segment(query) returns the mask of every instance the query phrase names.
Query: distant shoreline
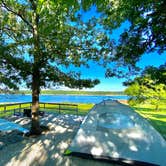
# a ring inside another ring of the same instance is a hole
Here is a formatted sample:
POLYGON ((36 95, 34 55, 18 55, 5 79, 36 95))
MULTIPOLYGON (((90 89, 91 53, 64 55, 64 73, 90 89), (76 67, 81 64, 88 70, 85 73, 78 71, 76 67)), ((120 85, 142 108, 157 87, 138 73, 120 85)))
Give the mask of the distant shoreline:
MULTIPOLYGON (((43 92, 42 90, 40 95, 66 95, 81 96, 126 96, 123 91, 67 91, 63 90, 65 91, 61 90, 44 90, 43 92)), ((27 90, 19 90, 21 91, 17 91, 10 93, 12 94, 21 95, 31 95, 31 91, 27 90)), ((10 95, 10 94, 6 94, 9 95, 10 95)))
MULTIPOLYGON (((128 105, 128 100, 126 99, 114 99, 121 103, 127 105, 128 105)), ((10 104, 18 104, 23 102, 0 102, 0 107, 1 105, 10 104)), ((86 103, 76 102, 76 104, 88 104, 90 103, 86 103)), ((61 102, 64 103, 71 103, 69 102, 61 102)), ((91 103, 94 104, 95 106, 95 103, 91 103)), ((30 100, 29 102, 31 102, 30 100)), ((96 102, 96 104, 97 104, 97 103, 96 102)))
MULTIPOLYGON (((119 94, 109 94, 111 95, 107 94, 41 94, 39 95, 46 96, 50 96, 48 95, 52 96, 55 95, 56 96, 60 95, 71 96, 128 96, 124 94, 123 95, 119 94)), ((22 94, 16 93, 18 94, 0 94, 1 95, 24 95, 22 96, 27 95, 33 95, 29 93, 27 94, 22 94)))

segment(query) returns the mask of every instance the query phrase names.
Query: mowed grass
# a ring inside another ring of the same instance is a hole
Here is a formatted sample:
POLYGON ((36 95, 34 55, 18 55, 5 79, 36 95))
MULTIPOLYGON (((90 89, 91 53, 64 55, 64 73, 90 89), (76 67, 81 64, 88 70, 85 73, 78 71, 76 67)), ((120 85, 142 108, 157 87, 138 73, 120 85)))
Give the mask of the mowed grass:
POLYGON ((91 110, 94 105, 95 104, 80 104, 82 103, 78 104, 78 113, 81 115, 85 115, 91 110))
POLYGON ((141 115, 142 117, 146 118, 153 127, 162 135, 165 140, 166 140, 166 104, 164 104, 160 105, 160 110, 158 111, 155 110, 154 106, 153 106, 149 104, 142 104, 140 105, 136 105, 138 106, 134 107, 135 111, 141 115))
POLYGON ((6 107, 5 105, 4 107, 5 104, 0 104, 0 117, 10 116, 14 113, 14 109, 15 111, 22 110, 25 108, 29 108, 30 106, 30 102, 29 104, 25 103, 26 104, 21 104, 21 107, 20 105, 16 103, 17 104, 7 105, 10 103, 6 104, 6 107))
MULTIPOLYGON (((94 105, 95 104, 90 103, 86 104, 80 103, 73 103, 78 105, 78 115, 80 115, 84 116, 91 110, 94 105)), ((69 106, 61 106, 61 110, 60 112, 63 114, 77 114, 77 112, 73 110, 75 110, 75 107, 69 106)), ((44 109, 46 112, 59 113, 59 107, 57 107, 59 106, 55 107, 51 105, 46 105, 46 109, 44 109)), ((71 103, 66 103, 69 104, 71 103)), ((73 104, 72 102, 71 104, 73 104)))
MULTIPOLYGON (((64 103, 67 104, 71 104, 71 106, 69 105, 65 106, 61 105, 60 108, 61 111, 60 112, 64 114, 77 114, 76 109, 77 107, 76 106, 72 106, 72 104, 74 104, 78 105, 78 115, 82 115, 85 116, 94 105, 95 104, 89 103, 84 104, 82 103, 64 103)), ((14 112, 15 109, 18 113, 19 112, 19 108, 21 108, 21 110, 22 112, 24 108, 30 108, 30 104, 22 104, 21 107, 19 105, 19 104, 12 105, 10 106, 5 106, 7 107, 1 106, 5 104, 3 104, 1 105, 0 106, 0 117, 3 117, 12 115, 14 112)), ((45 109, 44 107, 43 109, 44 105, 42 104, 40 104, 41 108, 40 110, 47 111, 45 112, 59 113, 59 105, 45 104, 45 109)))

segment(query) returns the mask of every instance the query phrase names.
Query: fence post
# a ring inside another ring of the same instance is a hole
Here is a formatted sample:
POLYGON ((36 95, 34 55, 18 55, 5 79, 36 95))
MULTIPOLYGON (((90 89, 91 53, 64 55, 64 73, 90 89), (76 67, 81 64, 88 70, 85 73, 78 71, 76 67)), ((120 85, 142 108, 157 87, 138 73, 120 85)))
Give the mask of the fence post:
POLYGON ((76 109, 77 115, 78 117, 78 105, 76 105, 76 109))
POLYGON ((4 113, 6 113, 6 104, 4 107, 4 113))
POLYGON ((21 102, 19 105, 19 114, 21 111, 21 102))
POLYGON ((60 103, 59 106, 59 115, 61 113, 60 110, 60 103))

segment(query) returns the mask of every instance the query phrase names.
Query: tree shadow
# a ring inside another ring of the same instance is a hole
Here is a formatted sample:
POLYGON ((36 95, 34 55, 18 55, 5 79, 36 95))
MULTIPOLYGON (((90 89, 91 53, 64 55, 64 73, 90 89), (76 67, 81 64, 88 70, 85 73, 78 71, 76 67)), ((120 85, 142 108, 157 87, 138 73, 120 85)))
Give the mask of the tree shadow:
MULTIPOLYGON (((82 120, 82 119, 77 116, 68 115, 64 116, 59 116, 52 114, 47 114, 49 115, 41 119, 41 124, 45 125, 46 124, 49 126, 50 130, 37 137, 25 137, 22 141, 11 144, 5 147, 1 150, 0 151, 0 165, 30 165, 28 166, 35 165, 50 165, 63 166, 61 165, 67 166, 90 165, 94 165, 98 166, 109 165, 95 161, 89 160, 85 160, 78 158, 77 158, 70 156, 64 156, 64 152, 68 147, 76 133, 79 127, 82 120)), ((21 118, 22 119, 17 119, 17 123, 22 124, 27 127, 31 124, 29 124, 27 119, 21 118)))
MULTIPOLYGON (((148 120, 153 127, 160 133, 165 140, 166 140, 166 128, 165 130, 166 126, 166 123, 160 120, 156 119, 150 119, 148 120)), ((151 117, 160 118, 158 117, 162 118, 159 116, 151 115, 153 116, 151 117)))
MULTIPOLYGON (((163 120, 161 119, 166 119, 166 114, 159 114, 162 112, 158 111, 153 110, 155 109, 147 108, 142 108, 134 107, 134 109, 141 112, 141 116, 143 112, 144 119, 145 117, 147 121, 148 120, 149 123, 160 133, 162 137, 166 140, 166 129, 165 131, 166 126, 166 122, 163 120)), ((166 109, 162 109, 162 110, 166 110, 166 109)))
POLYGON ((134 107, 130 107, 134 109, 134 110, 141 111, 149 111, 160 112, 160 110, 166 111, 166 108, 160 108, 159 106, 159 111, 156 111, 155 108, 151 108, 141 107, 132 106, 134 107))
POLYGON ((155 111, 155 109, 154 108, 150 108, 140 107, 132 107, 132 109, 139 111, 146 111, 144 110, 149 111, 155 111))

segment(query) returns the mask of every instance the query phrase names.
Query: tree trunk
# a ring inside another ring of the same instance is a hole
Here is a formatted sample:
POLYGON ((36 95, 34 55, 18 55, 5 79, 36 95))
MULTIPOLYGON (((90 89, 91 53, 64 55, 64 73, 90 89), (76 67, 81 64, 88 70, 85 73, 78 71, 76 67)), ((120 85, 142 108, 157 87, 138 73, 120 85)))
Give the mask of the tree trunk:
POLYGON ((155 110, 158 111, 159 111, 159 105, 157 103, 155 110))
POLYGON ((31 134, 41 134, 41 131, 39 119, 39 102, 40 84, 40 50, 38 29, 39 21, 39 15, 37 13, 37 6, 34 1, 31 1, 33 10, 32 22, 33 30, 33 36, 34 54, 33 72, 32 75, 32 113, 31 130, 31 134))
POLYGON ((30 133, 33 134, 37 135, 41 134, 41 131, 39 119, 39 96, 40 90, 39 79, 40 81, 39 76, 40 78, 39 73, 39 71, 35 70, 34 70, 32 78, 33 79, 32 86, 32 116, 31 125, 31 129, 30 133))

